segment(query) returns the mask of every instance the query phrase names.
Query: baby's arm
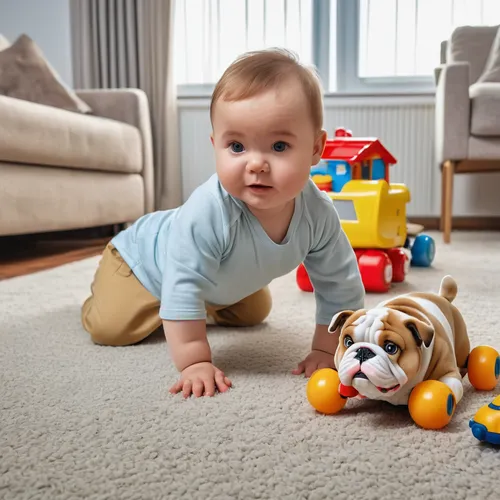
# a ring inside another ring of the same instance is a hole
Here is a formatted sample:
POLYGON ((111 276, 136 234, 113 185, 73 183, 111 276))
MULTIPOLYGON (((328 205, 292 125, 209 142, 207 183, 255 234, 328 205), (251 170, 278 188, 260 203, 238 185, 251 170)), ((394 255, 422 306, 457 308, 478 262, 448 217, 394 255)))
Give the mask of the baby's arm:
POLYGON ((221 371, 212 364, 211 350, 207 339, 205 302, 210 290, 217 281, 219 268, 224 249, 225 233, 223 213, 220 206, 210 192, 197 190, 180 209, 170 227, 163 272, 160 313, 162 319, 168 347, 173 361, 180 374, 180 379, 170 388, 173 393, 183 392, 186 398, 192 393, 196 396, 213 395, 216 388, 223 393, 232 384, 221 371))
POLYGON ((206 330, 206 323, 204 320, 172 321, 164 320, 163 323, 165 335, 172 360, 179 372, 192 365, 203 362, 212 362, 210 346, 207 339, 206 330))
POLYGON ((333 335, 328 332, 328 325, 324 324, 316 324, 315 332, 313 338, 311 349, 314 351, 319 351, 324 352, 331 355, 334 355, 337 348, 339 339, 338 335, 333 335))
POLYGON ((198 397, 203 395, 214 396, 216 387, 220 392, 226 391, 232 384, 223 372, 212 364, 211 352, 206 333, 206 320, 170 321, 164 320, 163 324, 165 335, 173 362, 181 374, 180 380, 171 387, 170 392, 174 393, 183 392, 184 397, 189 397, 191 393, 198 397))
POLYGON ((314 247, 305 259, 304 263, 314 288, 316 300, 316 326, 311 348, 311 352, 298 366, 292 373, 298 374, 303 373, 308 377, 317 369, 325 367, 334 367, 334 355, 339 342, 338 334, 329 334, 327 330, 332 317, 340 310, 349 309, 355 310, 363 307, 365 294, 355 254, 343 230, 337 213, 333 208, 330 201, 325 200, 325 210, 321 212, 324 217, 316 222, 316 232, 318 236, 314 247))

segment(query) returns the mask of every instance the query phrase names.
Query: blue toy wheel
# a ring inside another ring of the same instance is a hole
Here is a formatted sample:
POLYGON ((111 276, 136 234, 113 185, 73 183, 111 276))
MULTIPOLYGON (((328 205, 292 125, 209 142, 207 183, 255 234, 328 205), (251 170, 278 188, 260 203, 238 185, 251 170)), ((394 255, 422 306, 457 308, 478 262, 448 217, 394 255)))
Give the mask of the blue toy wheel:
POLYGON ((482 442, 486 442, 495 445, 500 445, 500 434, 488 431, 485 425, 478 423, 471 419, 469 422, 469 426, 471 429, 473 436, 477 439, 482 442))
POLYGON ((412 256, 411 265, 418 267, 429 267, 432 263, 434 259, 435 255, 435 243, 432 237, 425 234, 421 234, 416 236, 411 250, 412 256))

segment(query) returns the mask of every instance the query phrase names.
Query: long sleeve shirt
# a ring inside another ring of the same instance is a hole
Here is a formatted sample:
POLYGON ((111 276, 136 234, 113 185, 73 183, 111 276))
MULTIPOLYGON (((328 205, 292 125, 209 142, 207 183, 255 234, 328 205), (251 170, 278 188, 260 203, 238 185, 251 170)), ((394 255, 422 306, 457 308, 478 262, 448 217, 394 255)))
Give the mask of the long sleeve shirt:
POLYGON ((343 309, 357 309, 363 307, 365 294, 354 252, 343 230, 337 213, 330 198, 310 180, 295 200, 294 212, 285 237, 278 245, 266 233, 258 220, 243 202, 231 196, 223 187, 215 174, 197 188, 183 205, 174 209, 147 214, 113 238, 112 242, 144 287, 160 300, 159 316, 166 320, 193 320, 206 318, 205 304, 220 305, 232 305, 267 285, 274 279, 293 271, 300 263, 304 263, 314 288, 316 303, 316 324, 329 324, 333 315, 343 309))

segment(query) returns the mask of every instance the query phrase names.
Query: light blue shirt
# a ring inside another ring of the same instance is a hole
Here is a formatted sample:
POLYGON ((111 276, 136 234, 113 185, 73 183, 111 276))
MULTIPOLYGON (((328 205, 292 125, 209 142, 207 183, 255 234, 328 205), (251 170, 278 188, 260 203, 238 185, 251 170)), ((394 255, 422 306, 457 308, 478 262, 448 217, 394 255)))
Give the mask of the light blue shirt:
POLYGON ((316 301, 316 324, 329 324, 334 314, 343 309, 355 310, 364 306, 364 291, 354 252, 341 226, 338 215, 329 197, 310 180, 296 199, 293 216, 284 240, 279 245, 273 241, 244 203, 228 194, 215 175, 195 190, 186 202, 178 208, 147 214, 113 238, 112 242, 138 279, 160 302, 159 316, 166 320, 185 320, 206 319, 205 303, 216 305, 231 305, 259 290, 275 279, 292 271, 303 261, 313 285, 316 301))

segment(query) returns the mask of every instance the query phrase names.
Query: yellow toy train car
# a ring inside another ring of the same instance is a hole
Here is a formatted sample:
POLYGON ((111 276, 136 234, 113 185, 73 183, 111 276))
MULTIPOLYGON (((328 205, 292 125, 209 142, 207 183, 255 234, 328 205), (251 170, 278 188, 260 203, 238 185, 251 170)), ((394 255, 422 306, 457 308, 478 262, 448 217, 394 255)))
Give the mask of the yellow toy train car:
POLYGON ((384 180, 353 180, 345 184, 340 192, 330 192, 328 196, 332 199, 341 220, 342 226, 353 248, 360 249, 374 248, 379 249, 388 249, 398 247, 403 247, 407 237, 406 220, 406 205, 410 200, 410 194, 408 188, 403 184, 394 184, 390 185, 384 180))

